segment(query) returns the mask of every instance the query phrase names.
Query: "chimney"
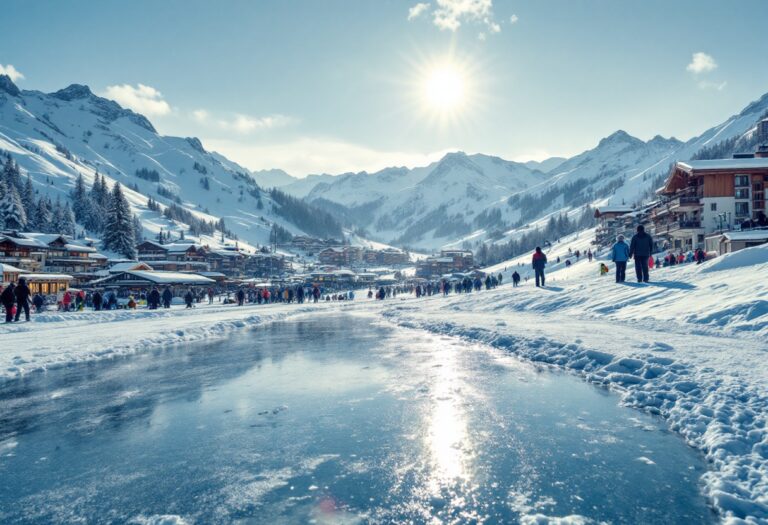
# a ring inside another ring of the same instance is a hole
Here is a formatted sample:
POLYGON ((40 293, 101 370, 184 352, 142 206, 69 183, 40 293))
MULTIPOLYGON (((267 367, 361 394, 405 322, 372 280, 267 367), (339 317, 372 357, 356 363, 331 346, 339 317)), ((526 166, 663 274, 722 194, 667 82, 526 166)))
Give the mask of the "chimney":
POLYGON ((757 149, 755 153, 755 157, 762 158, 768 158, 768 118, 767 118, 760 121, 757 126, 757 149))

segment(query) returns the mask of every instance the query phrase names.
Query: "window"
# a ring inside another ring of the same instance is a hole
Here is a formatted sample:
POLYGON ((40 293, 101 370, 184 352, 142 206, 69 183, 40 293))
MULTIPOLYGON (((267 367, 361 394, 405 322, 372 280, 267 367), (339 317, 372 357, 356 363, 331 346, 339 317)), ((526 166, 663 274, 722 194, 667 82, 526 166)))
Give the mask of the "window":
POLYGON ((710 211, 714 211, 713 212, 717 211, 717 203, 710 203, 710 211))
POLYGON ((738 199, 749 199, 749 188, 737 188, 735 191, 735 198, 738 199))
POLYGON ((736 175, 735 178, 735 185, 736 187, 740 187, 749 186, 749 176, 747 175, 736 175))
POLYGON ((738 217, 744 217, 749 215, 749 202, 735 202, 735 215, 738 217))

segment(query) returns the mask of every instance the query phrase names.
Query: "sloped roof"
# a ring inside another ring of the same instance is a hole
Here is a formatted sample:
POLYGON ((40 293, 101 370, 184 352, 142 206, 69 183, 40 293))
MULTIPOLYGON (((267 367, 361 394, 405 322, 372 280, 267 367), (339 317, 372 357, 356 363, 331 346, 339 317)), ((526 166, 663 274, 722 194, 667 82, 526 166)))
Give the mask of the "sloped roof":
POLYGON ((726 159, 700 160, 681 162, 676 163, 681 167, 688 170, 718 170, 735 169, 764 168, 768 169, 768 158, 740 158, 736 159, 726 159))

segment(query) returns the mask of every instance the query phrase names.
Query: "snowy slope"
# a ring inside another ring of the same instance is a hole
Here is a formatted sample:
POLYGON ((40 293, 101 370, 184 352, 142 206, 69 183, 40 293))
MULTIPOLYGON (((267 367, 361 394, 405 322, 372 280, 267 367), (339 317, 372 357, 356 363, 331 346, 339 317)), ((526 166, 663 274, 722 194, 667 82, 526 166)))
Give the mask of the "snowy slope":
POLYGON ((299 234, 300 229, 274 212, 276 207, 268 192, 261 189, 247 170, 220 155, 207 152, 198 139, 160 136, 145 117, 120 107, 117 103, 94 95, 87 86, 74 85, 50 94, 34 91, 20 91, 6 76, 0 82, 0 149, 10 152, 23 170, 31 174, 36 191, 65 198, 72 187, 77 174, 82 174, 87 184, 91 185, 96 171, 107 177, 109 183, 119 181, 127 188, 139 189, 125 191, 134 212, 138 214, 148 235, 153 235, 161 228, 175 230, 183 228, 182 224, 172 224, 145 206, 150 194, 160 203, 169 204, 172 199, 158 196, 158 186, 178 197, 186 208, 205 220, 224 218, 228 228, 244 240, 253 244, 267 244, 272 223, 277 222, 290 231, 299 234), (137 177, 139 168, 157 172, 158 181, 137 177))

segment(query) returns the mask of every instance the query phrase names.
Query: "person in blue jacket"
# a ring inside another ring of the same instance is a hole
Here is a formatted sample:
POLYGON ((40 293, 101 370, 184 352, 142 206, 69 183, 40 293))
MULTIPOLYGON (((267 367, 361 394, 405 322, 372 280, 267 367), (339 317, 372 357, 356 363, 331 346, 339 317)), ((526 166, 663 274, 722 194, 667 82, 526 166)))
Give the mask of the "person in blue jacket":
POLYGON ((629 247, 625 241, 623 235, 619 235, 616 242, 613 246, 611 260, 615 263, 616 271, 616 283, 622 283, 625 281, 625 277, 627 262, 629 259, 629 255, 630 251, 629 247))

